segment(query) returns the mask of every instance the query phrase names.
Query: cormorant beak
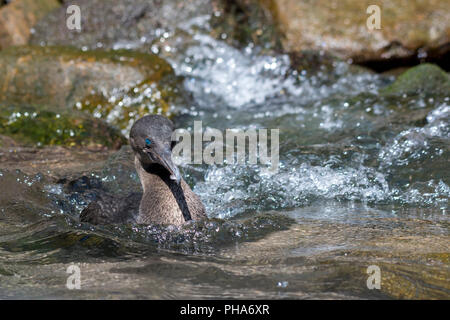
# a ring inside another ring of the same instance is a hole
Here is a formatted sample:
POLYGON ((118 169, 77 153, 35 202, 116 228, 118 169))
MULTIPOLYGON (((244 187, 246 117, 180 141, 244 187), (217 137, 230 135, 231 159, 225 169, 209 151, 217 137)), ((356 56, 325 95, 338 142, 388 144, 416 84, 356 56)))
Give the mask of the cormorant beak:
POLYGON ((151 153, 151 156, 171 174, 169 178, 175 181, 176 181, 178 185, 180 184, 181 180, 181 175, 177 166, 173 163, 171 154, 171 150, 168 146, 168 148, 161 148, 160 152, 154 151, 146 150, 147 153, 151 153))

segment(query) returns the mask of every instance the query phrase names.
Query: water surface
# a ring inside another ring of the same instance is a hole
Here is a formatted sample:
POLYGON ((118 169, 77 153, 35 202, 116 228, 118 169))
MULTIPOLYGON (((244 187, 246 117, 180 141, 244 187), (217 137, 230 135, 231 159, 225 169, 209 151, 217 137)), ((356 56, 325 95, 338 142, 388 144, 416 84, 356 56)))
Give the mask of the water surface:
POLYGON ((356 299, 379 298, 450 298, 448 199, 450 195, 449 176, 450 100, 448 96, 430 97, 425 95, 385 97, 379 92, 396 79, 392 76, 376 74, 342 62, 314 70, 295 70, 287 55, 265 55, 252 45, 238 49, 195 30, 197 23, 204 28, 205 17, 198 17, 180 27, 184 32, 169 34, 153 44, 152 50, 169 60, 178 75, 183 78, 182 87, 190 96, 188 103, 172 106, 177 113, 175 120, 178 127, 192 129, 194 120, 202 120, 205 128, 280 128, 280 166, 278 172, 267 174, 261 165, 182 165, 182 173, 204 203, 211 221, 190 224, 181 228, 153 226, 94 226, 78 223, 78 214, 100 191, 115 194, 140 190, 129 147, 113 155, 99 168, 73 174, 65 179, 55 180, 51 171, 29 174, 9 168, 0 170, 0 298, 101 298, 243 298, 356 299), (82 290, 68 290, 66 268, 76 263, 81 269, 82 290), (367 267, 377 265, 381 271, 381 290, 369 290, 367 286, 367 267))

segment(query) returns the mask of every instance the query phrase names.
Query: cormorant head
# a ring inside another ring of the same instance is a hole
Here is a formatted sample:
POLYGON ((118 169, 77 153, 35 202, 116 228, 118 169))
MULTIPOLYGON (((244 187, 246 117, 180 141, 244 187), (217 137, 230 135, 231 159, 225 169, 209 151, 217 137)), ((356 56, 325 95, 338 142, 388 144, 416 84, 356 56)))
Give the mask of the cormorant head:
POLYGON ((178 168, 173 162, 171 157, 172 145, 171 137, 174 129, 173 123, 165 117, 160 115, 148 115, 141 118, 134 123, 131 129, 129 138, 131 146, 140 161, 144 167, 153 164, 159 164, 165 168, 171 175, 170 178, 179 184, 181 180, 181 176, 178 168))

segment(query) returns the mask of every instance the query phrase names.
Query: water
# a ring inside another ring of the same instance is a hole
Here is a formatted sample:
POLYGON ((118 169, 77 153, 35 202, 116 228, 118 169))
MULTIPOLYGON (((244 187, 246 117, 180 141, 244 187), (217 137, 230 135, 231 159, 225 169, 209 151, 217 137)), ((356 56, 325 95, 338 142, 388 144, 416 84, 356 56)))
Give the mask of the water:
POLYGON ((394 77, 375 74, 341 62, 315 70, 294 70, 287 55, 263 55, 252 44, 238 50, 195 29, 200 25, 204 28, 207 17, 201 16, 180 25, 180 32, 160 33, 165 41, 155 41, 150 48, 169 60, 178 75, 184 77, 183 87, 192 97, 188 104, 175 105, 177 126, 192 129, 194 120, 202 120, 204 126, 224 130, 228 128, 280 128, 280 166, 278 172, 269 175, 261 170, 261 165, 182 165, 183 175, 203 201, 211 221, 189 224, 181 228, 150 226, 93 226, 78 223, 78 214, 99 191, 114 194, 141 190, 128 147, 108 158, 102 168, 85 172, 81 170, 63 180, 54 179, 51 172, 29 174, 9 169, 1 169, 0 223, 0 298, 332 298, 450 298, 448 199, 450 195, 449 178, 450 100, 448 96, 430 98, 422 96, 392 98, 380 95, 380 90, 394 81, 394 77), (81 268, 82 290, 66 289, 67 267, 75 263, 81 268), (366 284, 369 265, 378 265, 381 271, 381 290, 369 290, 366 284))

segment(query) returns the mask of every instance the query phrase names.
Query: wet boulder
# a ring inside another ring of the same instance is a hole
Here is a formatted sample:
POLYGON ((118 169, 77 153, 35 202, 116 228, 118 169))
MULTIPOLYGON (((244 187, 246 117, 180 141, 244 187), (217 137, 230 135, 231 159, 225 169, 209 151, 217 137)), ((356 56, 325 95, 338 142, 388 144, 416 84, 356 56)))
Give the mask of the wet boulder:
POLYGON ((45 105, 48 110, 56 112, 77 109, 85 111, 97 118, 101 118, 124 130, 135 120, 145 114, 152 113, 168 114, 172 98, 176 97, 178 79, 174 74, 170 65, 164 60, 152 54, 139 53, 127 50, 117 50, 113 51, 101 50, 83 51, 75 48, 55 46, 48 47, 32 46, 22 46, 20 47, 11 47, 0 52, 0 102, 18 105, 24 104, 45 105))
POLYGON ((284 51, 293 52, 311 49, 331 53, 343 59, 351 59, 356 62, 380 61, 394 59, 408 59, 414 57, 425 58, 433 55, 438 59, 443 57, 448 51, 450 39, 450 2, 435 0, 381 1, 375 2, 367 0, 341 0, 337 1, 321 0, 316 1, 296 0, 259 0, 254 2, 264 7, 266 11, 270 12, 282 37, 284 51), (368 7, 374 4, 378 4, 380 9, 380 29, 368 30, 367 21, 373 12, 367 13, 368 7))
POLYGON ((0 49, 13 45, 22 45, 27 43, 31 34, 31 29, 35 24, 38 21, 51 11, 58 8, 61 4, 56 0, 41 0, 37 1, 33 0, 16 0, 4 6, 0 6, 0 49))
POLYGON ((258 1, 252 0, 220 0, 215 6, 216 10, 212 16, 209 22, 211 26, 211 33, 214 37, 222 40, 234 46, 240 47, 250 44, 255 45, 262 49, 262 52, 266 52, 270 54, 275 54, 282 49, 281 42, 281 38, 274 20, 273 16, 266 6, 259 5, 258 1))
MULTIPOLYGON (((67 111, 59 112, 51 111, 41 106, 13 106, 0 104, 0 134, 11 137, 21 145, 35 145, 39 146, 50 145, 77 146, 93 146, 97 145, 112 148, 117 148, 127 143, 126 139, 119 130, 109 125, 104 121, 80 112, 67 111)), ((3 138, 4 146, 14 145, 10 139, 3 138)))
POLYGON ((147 52, 151 50, 156 53, 168 56, 193 38, 193 34, 199 30, 216 38, 238 46, 251 42, 267 49, 280 48, 280 41, 270 14, 262 6, 254 5, 253 1, 205 0, 192 0, 188 1, 178 0, 120 0, 116 1, 94 0, 78 0, 77 4, 81 11, 81 31, 69 30, 66 26, 67 15, 66 10, 71 3, 67 2, 59 9, 48 15, 37 24, 31 40, 32 44, 49 45, 71 45, 81 48, 125 48, 147 52))
POLYGON ((2 85, 0 91, 0 101, 40 104, 44 103, 62 109, 73 106, 79 100, 95 92, 110 92, 114 90, 126 90, 143 81, 150 81, 157 82, 165 76, 173 73, 171 66, 163 60, 151 54, 136 53, 124 50, 120 51, 105 51, 101 50, 83 51, 66 47, 54 47, 25 46, 21 47, 12 47, 0 52, 0 81, 2 85))
POLYGON ((81 15, 81 32, 74 30, 69 30, 66 25, 66 20, 68 16, 66 12, 67 8, 71 3, 67 2, 60 9, 53 12, 40 21, 36 26, 31 42, 35 44, 57 45, 72 45, 80 48, 84 46, 91 49, 100 47, 107 48, 126 48, 133 49, 140 48, 160 37, 166 32, 173 32, 178 25, 188 22, 191 17, 214 13, 213 0, 197 0, 191 1, 169 0, 162 1, 156 0, 120 0, 116 1, 94 0, 78 0, 76 4, 80 7, 81 15))
POLYGON ((111 124, 121 129, 124 135, 127 135, 134 122, 141 117, 147 114, 163 114, 170 118, 173 114, 172 106, 178 103, 183 103, 185 99, 183 90, 179 88, 178 83, 179 79, 172 77, 158 82, 148 79, 126 90, 115 90, 111 93, 95 92, 83 98, 74 105, 77 110, 81 110, 90 114, 97 118, 105 119, 111 124))
POLYGON ((450 91, 450 78, 448 74, 437 66, 432 64, 425 63, 412 68, 403 73, 390 85, 380 92, 384 95, 406 95, 411 96, 420 94, 432 96, 438 96, 449 95, 450 91))

